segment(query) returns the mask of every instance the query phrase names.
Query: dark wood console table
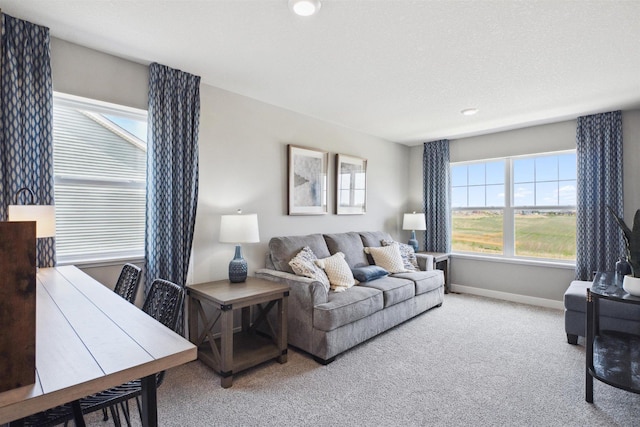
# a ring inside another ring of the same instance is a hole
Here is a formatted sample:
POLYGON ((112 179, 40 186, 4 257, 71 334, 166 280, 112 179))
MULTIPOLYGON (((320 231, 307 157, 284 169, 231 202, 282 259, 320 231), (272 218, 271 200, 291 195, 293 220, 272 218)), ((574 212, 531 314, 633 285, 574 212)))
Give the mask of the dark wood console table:
POLYGON ((622 287, 622 278, 612 272, 600 272, 595 275, 592 288, 587 290, 587 326, 586 349, 586 401, 593 404, 593 377, 614 387, 640 394, 640 373, 637 366, 640 355, 640 336, 616 331, 600 330, 599 325, 599 301, 604 300, 614 301, 620 304, 635 304, 640 305, 640 297, 630 295, 622 287))

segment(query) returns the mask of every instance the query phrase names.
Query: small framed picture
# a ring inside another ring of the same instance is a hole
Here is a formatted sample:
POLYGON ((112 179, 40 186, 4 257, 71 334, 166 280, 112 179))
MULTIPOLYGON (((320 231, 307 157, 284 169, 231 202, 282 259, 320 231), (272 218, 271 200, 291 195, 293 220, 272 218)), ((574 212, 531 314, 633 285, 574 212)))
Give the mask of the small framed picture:
POLYGON ((288 215, 319 215, 328 213, 327 208, 327 181, 328 153, 318 150, 291 145, 288 145, 288 215))
POLYGON ((364 214, 366 211, 366 178, 367 160, 361 158, 340 154, 336 154, 336 214, 364 214))

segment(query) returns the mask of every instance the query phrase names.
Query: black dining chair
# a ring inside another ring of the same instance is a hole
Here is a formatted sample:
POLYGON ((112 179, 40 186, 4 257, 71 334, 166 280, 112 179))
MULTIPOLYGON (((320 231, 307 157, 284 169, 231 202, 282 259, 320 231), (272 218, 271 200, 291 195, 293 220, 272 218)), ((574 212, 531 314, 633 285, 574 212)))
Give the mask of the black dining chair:
POLYGON ((141 268, 127 262, 123 267, 115 286, 114 292, 133 304, 135 301, 141 277, 141 268))
MULTIPOLYGON (((143 304, 142 310, 172 330, 177 331, 180 310, 184 302, 184 289, 172 282, 162 279, 155 279, 143 304)), ((116 427, 122 425, 117 406, 122 410, 127 426, 131 426, 128 401, 135 397, 139 415, 142 419, 142 408, 140 400, 141 392, 141 380, 138 379, 91 396, 81 399, 80 403, 83 415, 97 410, 109 408, 116 427)), ((156 387, 160 386, 164 379, 165 371, 156 374, 156 387)))
MULTIPOLYGON (((77 424, 83 425, 84 421, 82 416, 99 410, 108 409, 116 427, 120 427, 122 423, 119 412, 121 409, 127 425, 131 426, 128 400, 135 398, 139 414, 142 419, 142 408, 140 398, 142 392, 141 379, 129 382, 64 405, 27 417, 24 426, 37 426, 42 427, 59 425, 75 419, 77 424)), ((142 310, 161 323, 175 332, 178 328, 179 315, 184 303, 185 293, 184 289, 175 283, 162 279, 154 279, 143 305, 142 310)), ((156 374, 156 387, 160 386, 164 379, 165 371, 156 374)))
MULTIPOLYGON (((130 263, 126 263, 123 267, 114 288, 114 292, 126 300, 135 305, 135 300, 136 298, 141 276, 141 268, 138 267, 130 263)), ((107 408, 103 408, 103 419, 104 421, 108 420, 107 408)))

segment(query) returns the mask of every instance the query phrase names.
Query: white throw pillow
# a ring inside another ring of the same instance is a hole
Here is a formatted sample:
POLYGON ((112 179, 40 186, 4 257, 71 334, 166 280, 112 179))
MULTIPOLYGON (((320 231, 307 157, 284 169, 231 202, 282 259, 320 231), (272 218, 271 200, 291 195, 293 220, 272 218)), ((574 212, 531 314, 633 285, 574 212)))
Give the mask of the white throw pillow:
POLYGON ((371 255, 376 265, 383 268, 391 273, 408 272, 404 265, 397 242, 395 242, 389 246, 377 247, 365 247, 364 249, 366 253, 371 255))
POLYGON ((330 287, 329 279, 324 271, 313 262, 318 259, 311 249, 306 245, 296 256, 289 261, 289 264, 296 275, 310 278, 318 281, 324 285, 327 291, 329 291, 330 287))
POLYGON ((382 240, 381 242, 383 246, 390 246, 395 243, 398 245, 405 269, 409 271, 416 271, 420 270, 417 261, 416 255, 413 247, 407 244, 402 243, 393 241, 386 240, 382 240))
POLYGON ((336 292, 342 292, 353 286, 357 283, 349 266, 345 259, 343 252, 338 252, 327 258, 315 260, 316 265, 322 268, 328 276, 331 288, 336 292))

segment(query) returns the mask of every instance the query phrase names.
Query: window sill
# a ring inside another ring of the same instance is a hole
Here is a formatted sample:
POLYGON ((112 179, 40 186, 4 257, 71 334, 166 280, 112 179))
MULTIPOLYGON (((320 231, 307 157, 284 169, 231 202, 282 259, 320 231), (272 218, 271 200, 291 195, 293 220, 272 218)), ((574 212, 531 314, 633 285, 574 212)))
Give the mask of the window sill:
POLYGON ((455 253, 451 253, 451 258, 468 259, 472 260, 513 264, 533 266, 575 270, 575 262, 571 261, 563 262, 564 261, 541 260, 522 258, 514 258, 492 255, 486 255, 462 253, 455 253))
POLYGON ((93 268, 102 267, 121 266, 126 263, 139 264, 144 264, 145 260, 144 256, 122 256, 122 257, 75 260, 63 260, 56 263, 57 266, 74 265, 80 268, 93 268))

